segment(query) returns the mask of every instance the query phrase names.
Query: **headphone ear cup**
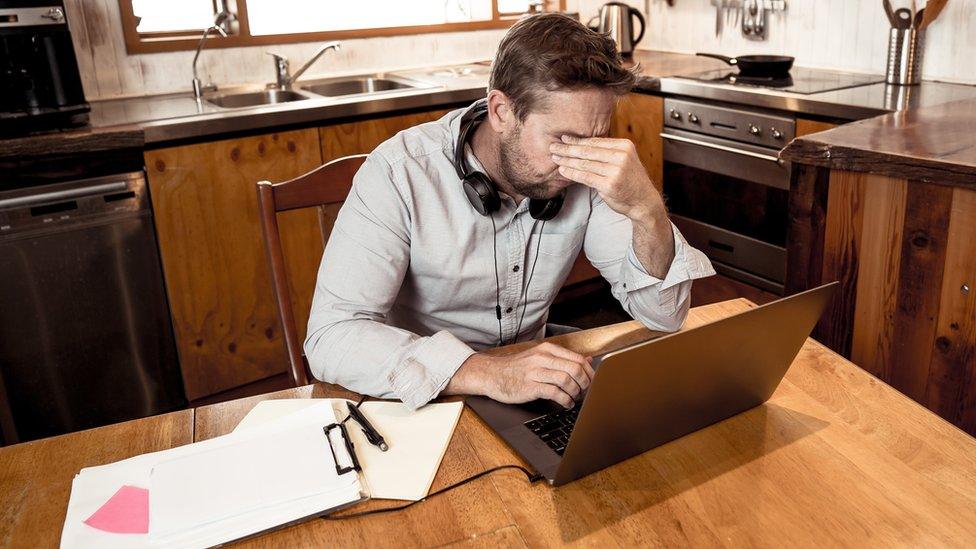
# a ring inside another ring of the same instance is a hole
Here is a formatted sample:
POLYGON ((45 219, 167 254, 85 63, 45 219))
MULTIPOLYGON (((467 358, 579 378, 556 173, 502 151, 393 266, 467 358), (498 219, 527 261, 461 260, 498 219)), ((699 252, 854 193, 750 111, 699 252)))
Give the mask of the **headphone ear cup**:
POLYGON ((553 219, 558 213, 562 206, 564 199, 564 195, 560 194, 552 198, 544 200, 538 199, 531 199, 529 205, 529 211, 531 216, 535 219, 543 221, 547 221, 553 219))
POLYGON ((482 215, 487 216, 500 209, 500 198, 497 191, 485 175, 479 172, 474 172, 465 177, 462 183, 464 192, 472 206, 482 215))

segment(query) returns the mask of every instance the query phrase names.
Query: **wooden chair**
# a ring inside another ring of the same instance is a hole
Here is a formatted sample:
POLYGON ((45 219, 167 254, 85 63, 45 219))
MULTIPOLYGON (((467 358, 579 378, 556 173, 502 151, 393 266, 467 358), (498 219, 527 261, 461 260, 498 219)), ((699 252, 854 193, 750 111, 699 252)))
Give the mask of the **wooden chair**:
MULTIPOLYGON (((344 157, 329 162, 304 175, 278 184, 262 181, 257 183, 258 202, 264 240, 272 276, 272 283, 288 354, 292 378, 296 387, 308 384, 311 374, 298 335, 286 273, 282 244, 277 221, 277 213, 317 206, 321 222, 323 214, 323 207, 342 202, 347 198, 354 177, 366 158, 364 154, 344 157)), ((323 244, 328 239, 323 229, 323 244)))

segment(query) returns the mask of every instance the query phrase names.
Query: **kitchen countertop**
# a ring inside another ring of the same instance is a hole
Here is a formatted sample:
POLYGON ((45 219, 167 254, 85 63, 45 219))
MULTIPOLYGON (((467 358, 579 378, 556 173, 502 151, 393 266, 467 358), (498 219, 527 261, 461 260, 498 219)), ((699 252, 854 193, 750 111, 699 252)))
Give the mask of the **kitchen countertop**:
MULTIPOLYGON (((61 136, 66 140, 61 145, 82 154, 93 141, 75 138, 85 133, 112 132, 123 126, 128 131, 142 131, 145 145, 151 147, 175 142, 219 136, 239 132, 258 131, 415 109, 424 109, 471 102, 484 96, 489 68, 484 64, 454 65, 470 69, 466 74, 451 73, 442 67, 395 71, 388 74, 423 81, 436 87, 384 94, 352 96, 343 99, 318 98, 266 106, 236 109, 223 109, 204 102, 199 104, 188 93, 92 101, 91 129, 0 141, 0 151, 42 152, 61 136)), ((675 76, 728 67, 724 62, 713 59, 675 53, 638 50, 629 62, 640 64, 640 78, 635 91, 647 93, 701 98, 794 112, 803 115, 843 120, 852 120, 880 115, 902 108, 912 109, 966 99, 976 99, 976 87, 927 81, 916 87, 892 87, 880 84, 810 95, 693 81, 675 76)), ((246 90, 237 88, 218 91, 225 93, 246 90)))
POLYGON ((907 110, 849 124, 826 131, 795 139, 782 153, 783 158, 799 163, 816 165, 827 168, 875 173, 897 178, 963 186, 976 189, 976 100, 966 100, 907 110))

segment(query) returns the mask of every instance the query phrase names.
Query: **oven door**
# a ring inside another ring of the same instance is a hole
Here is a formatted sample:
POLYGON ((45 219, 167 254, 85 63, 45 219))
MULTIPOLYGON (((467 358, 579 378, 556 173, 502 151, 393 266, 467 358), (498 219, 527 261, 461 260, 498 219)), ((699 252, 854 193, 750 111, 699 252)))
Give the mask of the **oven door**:
POLYGON ((690 243, 708 255, 718 272, 773 293, 783 295, 786 266, 786 241, 788 218, 789 165, 779 160, 776 150, 666 127, 661 135, 664 140, 664 195, 672 220, 690 243))

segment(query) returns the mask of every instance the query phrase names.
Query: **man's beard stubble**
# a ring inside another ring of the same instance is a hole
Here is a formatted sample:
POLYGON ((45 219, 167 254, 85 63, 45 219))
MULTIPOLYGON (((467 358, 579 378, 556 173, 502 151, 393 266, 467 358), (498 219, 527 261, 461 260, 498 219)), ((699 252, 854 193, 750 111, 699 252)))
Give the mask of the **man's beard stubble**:
POLYGON ((517 193, 531 199, 546 199, 551 198, 548 181, 544 174, 537 174, 531 171, 530 163, 520 143, 520 130, 518 126, 513 133, 501 143, 499 160, 502 174, 506 180, 517 193))

